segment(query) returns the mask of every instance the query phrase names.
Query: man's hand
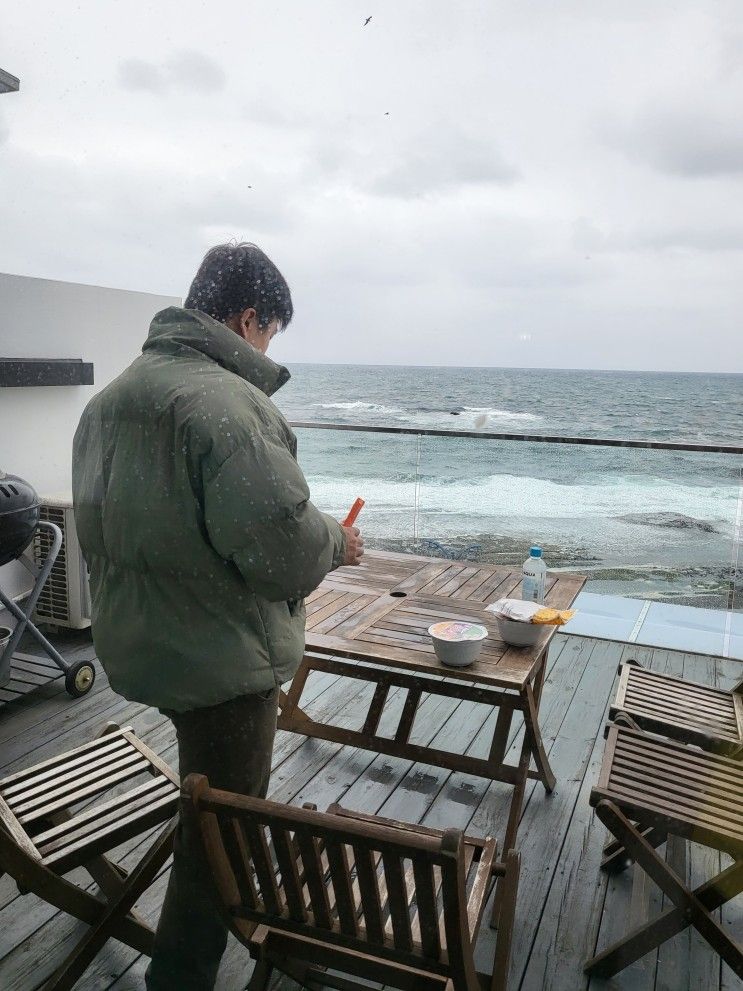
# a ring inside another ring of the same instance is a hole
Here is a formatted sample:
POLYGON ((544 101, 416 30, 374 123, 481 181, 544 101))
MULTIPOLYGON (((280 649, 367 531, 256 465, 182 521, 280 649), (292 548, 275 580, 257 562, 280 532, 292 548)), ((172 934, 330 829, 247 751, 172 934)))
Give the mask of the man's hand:
POLYGON ((346 546, 345 555, 342 563, 344 566, 349 565, 356 566, 360 565, 364 552, 364 541, 360 534, 360 530, 356 527, 343 527, 346 537, 346 546))

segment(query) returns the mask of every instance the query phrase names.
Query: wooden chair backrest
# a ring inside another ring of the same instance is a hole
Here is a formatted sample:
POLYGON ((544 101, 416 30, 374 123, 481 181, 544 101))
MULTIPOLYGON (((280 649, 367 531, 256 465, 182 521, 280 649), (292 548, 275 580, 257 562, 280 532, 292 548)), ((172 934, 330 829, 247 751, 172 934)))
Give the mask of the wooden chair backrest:
POLYGON ((370 823, 212 789, 204 776, 190 775, 183 787, 190 799, 189 813, 198 823, 207 856, 224 909, 232 916, 414 966, 454 975, 456 987, 474 987, 474 967, 467 918, 463 834, 451 829, 438 838, 383 824, 370 823), (385 887, 389 898, 389 925, 384 918, 385 887), (440 869, 441 897, 438 901, 435 868, 440 869), (414 931, 411 925, 411 903, 418 912, 414 931), (439 907, 443 905, 443 941, 439 923, 439 907))

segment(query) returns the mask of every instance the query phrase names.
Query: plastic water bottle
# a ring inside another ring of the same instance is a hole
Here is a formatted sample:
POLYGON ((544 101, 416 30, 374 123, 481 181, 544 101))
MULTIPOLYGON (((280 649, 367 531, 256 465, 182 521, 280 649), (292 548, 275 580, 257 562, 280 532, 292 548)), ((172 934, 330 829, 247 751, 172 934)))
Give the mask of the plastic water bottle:
POLYGON ((544 603, 546 578, 546 566, 542 556, 542 549, 536 545, 530 548, 529 556, 522 566, 522 600, 531 601, 538 603, 544 603))

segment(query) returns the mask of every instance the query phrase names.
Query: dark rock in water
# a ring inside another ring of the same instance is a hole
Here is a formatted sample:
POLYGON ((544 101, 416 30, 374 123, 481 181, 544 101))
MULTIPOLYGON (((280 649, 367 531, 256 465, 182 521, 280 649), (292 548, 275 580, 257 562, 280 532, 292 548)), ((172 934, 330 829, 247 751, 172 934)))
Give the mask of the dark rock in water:
POLYGON ((627 522, 658 527, 678 529, 690 529, 705 533, 718 533, 717 529, 707 521, 697 519, 679 513, 667 512, 658 512, 656 513, 631 513, 623 515, 617 518, 627 522))

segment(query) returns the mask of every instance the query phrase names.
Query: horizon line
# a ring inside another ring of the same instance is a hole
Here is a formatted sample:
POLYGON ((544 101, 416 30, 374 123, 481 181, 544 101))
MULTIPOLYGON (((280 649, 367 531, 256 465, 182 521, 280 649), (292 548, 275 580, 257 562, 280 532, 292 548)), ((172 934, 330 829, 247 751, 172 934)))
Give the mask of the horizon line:
POLYGON ((743 371, 703 371, 656 369, 602 368, 580 368, 565 366, 523 366, 474 364, 470 365, 403 364, 394 362, 386 363, 322 361, 295 361, 283 360, 285 365, 306 365, 312 367, 382 368, 399 368, 418 369, 423 368, 441 370, 471 370, 475 369, 486 370, 579 372, 622 374, 694 375, 743 376, 743 371))

